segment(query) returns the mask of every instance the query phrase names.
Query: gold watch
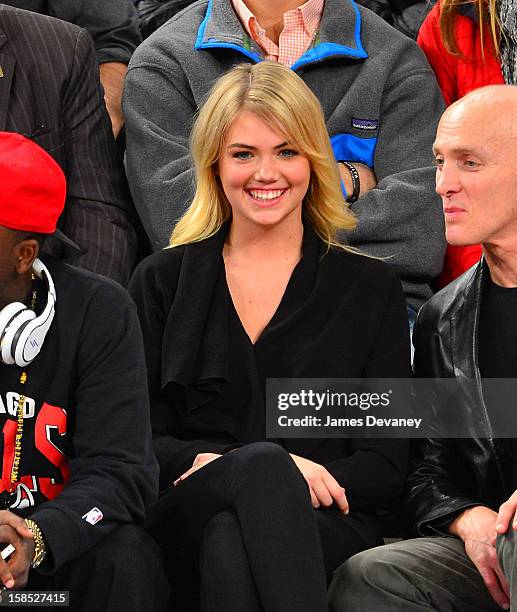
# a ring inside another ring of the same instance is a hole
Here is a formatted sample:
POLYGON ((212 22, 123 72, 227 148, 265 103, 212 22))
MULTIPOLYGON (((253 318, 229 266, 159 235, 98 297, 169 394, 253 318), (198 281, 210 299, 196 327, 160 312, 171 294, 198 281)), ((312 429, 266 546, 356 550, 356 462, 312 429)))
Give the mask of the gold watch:
POLYGON ((39 527, 36 522, 31 519, 25 519, 25 522, 29 530, 33 533, 35 545, 34 555, 30 566, 34 569, 38 567, 42 563, 46 556, 46 548, 43 536, 41 531, 39 527))

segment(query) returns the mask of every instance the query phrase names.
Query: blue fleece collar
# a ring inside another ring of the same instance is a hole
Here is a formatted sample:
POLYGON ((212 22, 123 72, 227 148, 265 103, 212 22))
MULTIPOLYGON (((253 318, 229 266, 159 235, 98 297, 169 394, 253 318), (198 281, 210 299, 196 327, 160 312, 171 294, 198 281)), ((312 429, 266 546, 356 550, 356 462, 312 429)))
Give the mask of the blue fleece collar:
MULTIPOLYGON (((353 24, 353 45, 347 45, 324 40, 316 44, 297 60, 291 69, 296 70, 302 66, 322 61, 330 57, 343 56, 349 58, 364 59, 368 56, 362 45, 361 36, 361 16, 358 8, 354 0, 338 0, 345 3, 343 11, 352 9, 354 13, 353 24)), ((212 22, 214 0, 209 0, 205 17, 199 27, 195 44, 195 49, 200 50, 218 48, 228 48, 241 53, 254 62, 262 61, 263 57, 256 52, 251 46, 247 47, 237 42, 235 36, 228 35, 206 36, 207 26, 212 22)), ((331 3, 330 0, 326 0, 325 6, 320 27, 320 36, 326 38, 327 31, 325 18, 327 5, 331 3)), ((241 38, 242 40, 242 27, 239 22, 241 38)), ((230 3, 230 0, 217 0, 226 2, 230 3)), ((330 7, 329 11, 337 9, 330 7)), ((334 15, 332 21, 337 21, 334 15)))

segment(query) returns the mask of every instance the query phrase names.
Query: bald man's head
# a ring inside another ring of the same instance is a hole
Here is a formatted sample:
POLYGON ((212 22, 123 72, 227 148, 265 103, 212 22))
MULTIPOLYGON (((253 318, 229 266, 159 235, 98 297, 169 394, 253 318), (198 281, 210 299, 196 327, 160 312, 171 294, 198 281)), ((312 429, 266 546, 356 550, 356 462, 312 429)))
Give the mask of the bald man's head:
POLYGON ((452 105, 445 111, 439 124, 434 147, 437 170, 436 181, 436 190, 442 198, 446 225, 446 235, 448 242, 454 245, 501 242, 511 237, 515 241, 517 234, 517 87, 505 85, 483 87, 474 91, 452 105))
POLYGON ((517 87, 508 85, 490 85, 473 91, 449 106, 443 114, 441 121, 461 123, 466 122, 479 128, 486 127, 487 131, 492 134, 501 129, 506 136, 517 137, 517 87))

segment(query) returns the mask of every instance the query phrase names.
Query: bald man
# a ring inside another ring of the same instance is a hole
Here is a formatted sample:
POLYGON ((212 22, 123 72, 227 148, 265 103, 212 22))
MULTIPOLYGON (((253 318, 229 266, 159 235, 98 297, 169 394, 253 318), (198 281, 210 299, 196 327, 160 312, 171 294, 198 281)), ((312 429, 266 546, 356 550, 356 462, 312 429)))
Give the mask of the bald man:
MULTIPOLYGON (((443 202, 447 242, 454 245, 482 244, 483 260, 428 301, 419 313, 415 333, 415 370, 418 377, 462 377, 480 381, 478 393, 458 398, 455 407, 467 429, 477 421, 490 420, 492 402, 485 378, 517 378, 517 86, 498 85, 479 89, 447 108, 439 124, 434 145, 437 191, 443 202)), ((517 564, 515 560, 517 536, 517 440, 465 439, 429 439, 421 441, 409 478, 407 508, 416 532, 423 537, 377 548, 353 557, 336 571, 330 592, 332 612, 375 610, 401 612, 428 610, 471 612, 504 609, 517 610, 517 564)))

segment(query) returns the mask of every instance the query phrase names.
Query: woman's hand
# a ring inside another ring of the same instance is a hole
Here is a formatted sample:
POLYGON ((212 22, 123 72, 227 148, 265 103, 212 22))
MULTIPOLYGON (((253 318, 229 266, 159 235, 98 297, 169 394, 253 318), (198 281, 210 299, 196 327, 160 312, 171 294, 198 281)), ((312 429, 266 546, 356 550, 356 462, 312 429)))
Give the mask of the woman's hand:
POLYGON ((173 485, 176 486, 180 482, 184 480, 193 473, 212 461, 222 456, 221 454, 209 453, 201 453, 196 456, 194 461, 192 467, 174 481, 173 485))
POLYGON ((299 456, 291 454, 291 457, 309 485, 312 506, 317 509, 322 505, 328 508, 334 502, 344 514, 348 514, 349 507, 344 488, 340 486, 334 477, 321 465, 299 456))

